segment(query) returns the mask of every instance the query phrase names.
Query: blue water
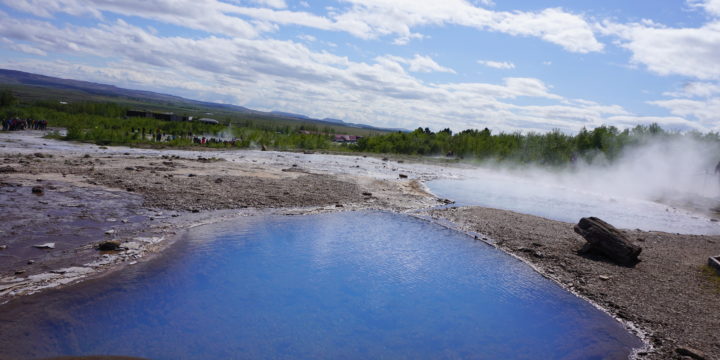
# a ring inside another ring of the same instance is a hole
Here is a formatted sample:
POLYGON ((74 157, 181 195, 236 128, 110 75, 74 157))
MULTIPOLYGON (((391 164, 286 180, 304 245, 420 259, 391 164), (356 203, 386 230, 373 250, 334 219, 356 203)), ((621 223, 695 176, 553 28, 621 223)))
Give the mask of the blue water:
POLYGON ((619 228, 661 231, 673 233, 696 234, 720 234, 720 223, 714 222, 704 215, 649 201, 611 196, 531 180, 485 173, 486 176, 459 180, 445 179, 430 181, 427 185, 431 191, 438 196, 456 201, 457 206, 482 206, 513 211, 576 224, 582 217, 596 216, 619 228))
POLYGON ((46 328, 54 329, 52 334, 41 334, 44 344, 59 344, 39 355, 121 354, 158 359, 215 359, 316 358, 339 359, 622 359, 641 343, 612 318, 544 278, 519 261, 465 235, 410 217, 386 213, 343 213, 289 217, 250 217, 218 226, 195 228, 161 260, 142 265, 94 285, 84 285, 84 291, 69 289, 53 306, 62 308, 63 317, 43 319, 46 328))

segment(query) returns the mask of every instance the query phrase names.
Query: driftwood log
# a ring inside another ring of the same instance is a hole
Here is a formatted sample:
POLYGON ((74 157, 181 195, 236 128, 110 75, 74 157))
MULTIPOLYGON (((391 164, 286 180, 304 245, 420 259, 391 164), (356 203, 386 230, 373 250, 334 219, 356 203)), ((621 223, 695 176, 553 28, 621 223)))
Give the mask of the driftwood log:
POLYGON ((639 261, 638 257, 643 249, 634 244, 622 233, 613 226, 598 218, 594 217, 580 219, 579 223, 574 226, 574 231, 582 236, 587 242, 580 251, 580 253, 592 253, 603 256, 620 265, 629 266, 635 265, 639 261))

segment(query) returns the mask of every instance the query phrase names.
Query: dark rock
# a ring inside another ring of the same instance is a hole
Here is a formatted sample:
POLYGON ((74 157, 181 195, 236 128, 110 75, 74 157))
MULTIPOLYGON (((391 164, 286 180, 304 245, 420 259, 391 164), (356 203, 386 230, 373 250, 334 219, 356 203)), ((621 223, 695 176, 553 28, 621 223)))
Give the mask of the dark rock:
POLYGON ((34 153, 34 156, 38 158, 43 158, 45 157, 44 154, 40 153, 34 153))
POLYGON ((187 175, 189 176, 187 177, 195 177, 196 175, 192 173, 187 175))
POLYGON ((408 175, 403 174, 399 174, 399 178, 403 179, 408 178, 408 175))
POLYGON ((116 241, 104 241, 100 243, 99 242, 97 249, 101 251, 114 251, 119 249, 120 247, 120 242, 116 241))
POLYGON ((18 171, 14 168, 10 166, 3 166, 5 167, 0 167, 0 173, 13 173, 18 171))
POLYGON ((15 273, 15 275, 20 275, 26 272, 25 270, 16 270, 15 273))
POLYGON ((336 204, 335 207, 337 208, 341 208, 345 206, 341 204, 340 204, 336 204))
POLYGON ((682 356, 686 356, 697 360, 704 360, 706 359, 706 355, 702 352, 698 350, 686 347, 679 347, 675 349, 676 353, 682 356))
POLYGON ((372 196, 372 193, 368 192, 363 192, 362 195, 365 196, 372 196))
POLYGON ((135 169, 134 167, 126 167, 125 170, 132 171, 136 170, 135 169))
POLYGON ((0 250, 2 250, 7 249, 7 245, 0 245, 0 250))
POLYGON ((579 223, 574 226, 574 231, 582 236, 587 242, 580 251, 581 255, 591 253, 603 256, 620 265, 629 266, 635 265, 639 261, 638 257, 642 250, 642 248, 634 244, 622 233, 613 226, 596 217, 581 218, 579 223))
POLYGON ((261 151, 267 151, 267 147, 263 144, 261 144, 261 151))
POLYGON ((217 178, 214 182, 217 184, 219 184, 223 182, 223 179, 219 178, 217 178))
POLYGON ((43 249, 54 249, 55 247, 55 243, 45 243, 43 244, 33 245, 34 248, 43 249))
POLYGON ((43 187, 39 186, 36 186, 31 189, 32 193, 35 194, 41 195, 45 192, 44 191, 43 187))

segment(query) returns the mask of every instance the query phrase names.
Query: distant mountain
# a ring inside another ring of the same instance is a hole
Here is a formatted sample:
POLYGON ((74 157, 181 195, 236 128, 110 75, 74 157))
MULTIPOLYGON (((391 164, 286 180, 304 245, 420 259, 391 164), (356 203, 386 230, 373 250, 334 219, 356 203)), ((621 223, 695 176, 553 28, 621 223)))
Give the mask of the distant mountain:
POLYGON ((101 96, 151 102, 170 103, 181 105, 191 105, 214 109, 286 119, 309 121, 331 125, 333 124, 380 131, 408 131, 404 129, 391 129, 375 127, 370 125, 349 123, 335 119, 316 119, 303 115, 279 111, 263 112, 250 109, 237 105, 223 104, 189 99, 177 96, 149 91, 128 89, 118 87, 111 85, 69 79, 65 79, 13 70, 0 69, 0 84, 8 84, 36 86, 55 89, 79 91, 84 93, 101 96))
POLYGON ((316 120, 309 117, 305 115, 291 113, 279 111, 273 111, 269 113, 271 114, 290 118, 294 118, 306 120, 316 120))

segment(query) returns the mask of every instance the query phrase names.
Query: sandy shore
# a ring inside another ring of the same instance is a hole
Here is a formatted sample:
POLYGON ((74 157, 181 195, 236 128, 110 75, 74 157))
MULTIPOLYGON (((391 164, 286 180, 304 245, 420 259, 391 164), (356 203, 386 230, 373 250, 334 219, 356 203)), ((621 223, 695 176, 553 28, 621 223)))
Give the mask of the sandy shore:
MULTIPOLYGON (((58 287, 116 271, 159 254, 177 238, 177 234, 190 227, 259 214, 294 214, 371 209, 413 213, 445 203, 425 191, 422 182, 433 178, 458 176, 459 168, 362 156, 250 151, 214 151, 137 149, 77 144, 43 139, 40 132, 0 133, 0 209, 13 216, 0 224, 0 304, 46 289, 58 287), (95 248, 103 240, 115 240, 121 244, 121 251, 101 252, 95 248), (32 245, 54 243, 53 249, 38 249, 32 245)), ((544 275, 647 334, 653 350, 639 357, 653 359, 683 358, 676 349, 686 348, 709 359, 720 358, 720 281, 703 267, 709 254, 720 253, 720 237, 633 231, 627 233, 643 247, 642 262, 634 268, 617 267, 600 259, 583 257, 576 253, 585 241, 573 232, 571 224, 494 209, 471 207, 419 212, 437 221, 447 221, 459 230, 469 232, 528 262, 544 275)))

